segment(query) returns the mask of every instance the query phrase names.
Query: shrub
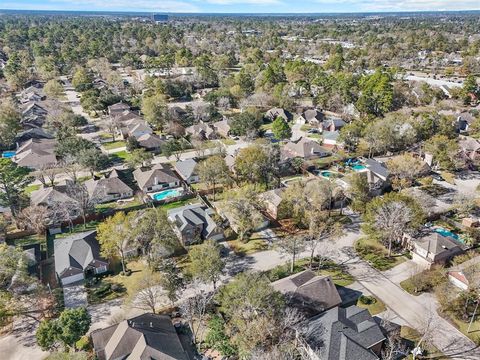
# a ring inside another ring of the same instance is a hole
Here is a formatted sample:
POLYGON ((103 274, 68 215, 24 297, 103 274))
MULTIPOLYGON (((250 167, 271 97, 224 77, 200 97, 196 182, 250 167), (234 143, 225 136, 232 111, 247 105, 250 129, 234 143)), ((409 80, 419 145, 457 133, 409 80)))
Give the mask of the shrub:
POLYGON ((81 339, 77 341, 76 346, 77 349, 80 350, 89 351, 91 348, 90 337, 86 335, 81 338, 81 339))
POLYGON ((377 302, 376 298, 372 296, 369 296, 361 295, 359 299, 360 304, 369 305, 373 304, 377 302))

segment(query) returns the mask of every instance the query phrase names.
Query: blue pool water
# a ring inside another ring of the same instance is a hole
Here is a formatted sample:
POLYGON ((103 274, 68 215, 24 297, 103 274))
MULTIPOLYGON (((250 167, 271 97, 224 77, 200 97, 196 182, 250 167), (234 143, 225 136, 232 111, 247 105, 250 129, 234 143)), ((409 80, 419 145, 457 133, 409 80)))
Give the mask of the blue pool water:
POLYGON ((333 174, 329 171, 322 171, 321 173, 320 171, 320 175, 324 177, 328 178, 333 174))
POLYGON ((446 237, 450 237, 456 240, 463 242, 463 241, 459 236, 459 235, 452 232, 446 229, 442 228, 435 228, 435 232, 436 232, 446 237))
POLYGON ((2 153, 2 157, 5 158, 11 158, 15 156, 16 154, 16 152, 14 151, 6 151, 2 153))
POLYGON ((168 198, 177 197, 181 195, 181 192, 177 189, 169 189, 152 195, 153 199, 157 201, 163 200, 168 198))
POLYGON ((365 169, 367 168, 363 165, 356 165, 352 166, 352 169, 355 171, 360 171, 365 169))

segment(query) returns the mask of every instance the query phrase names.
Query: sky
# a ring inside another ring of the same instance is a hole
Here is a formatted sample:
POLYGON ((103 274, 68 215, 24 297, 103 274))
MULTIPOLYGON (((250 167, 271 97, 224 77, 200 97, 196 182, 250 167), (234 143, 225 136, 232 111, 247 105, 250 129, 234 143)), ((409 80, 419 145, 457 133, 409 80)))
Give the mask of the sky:
POLYGON ((0 0, 0 9, 39 10, 72 10, 95 11, 119 11, 195 13, 325 13, 338 12, 342 13, 359 12, 406 11, 434 11, 457 10, 480 10, 480 0, 0 0))

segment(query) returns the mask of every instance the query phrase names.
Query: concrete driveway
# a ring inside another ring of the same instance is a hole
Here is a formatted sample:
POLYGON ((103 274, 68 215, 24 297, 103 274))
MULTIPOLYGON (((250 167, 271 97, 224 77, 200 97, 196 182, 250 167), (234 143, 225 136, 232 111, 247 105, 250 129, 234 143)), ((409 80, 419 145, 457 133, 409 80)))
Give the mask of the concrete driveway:
MULTIPOLYGON (((414 297, 406 292, 399 286, 389 279, 382 273, 374 269, 366 263, 356 258, 346 263, 349 273, 353 275, 361 285, 371 293, 384 302, 387 307, 401 318, 410 326, 421 331, 426 328, 428 323, 429 332, 432 343, 449 358, 469 360, 480 359, 480 351, 473 342, 465 336, 446 320, 439 316, 436 310, 436 303, 431 299, 414 297)), ((392 275, 393 278, 398 280, 398 275, 392 275)))
POLYGON ((88 305, 87 298, 87 294, 83 282, 79 283, 75 283, 63 287, 65 308, 70 308, 85 307, 88 305))

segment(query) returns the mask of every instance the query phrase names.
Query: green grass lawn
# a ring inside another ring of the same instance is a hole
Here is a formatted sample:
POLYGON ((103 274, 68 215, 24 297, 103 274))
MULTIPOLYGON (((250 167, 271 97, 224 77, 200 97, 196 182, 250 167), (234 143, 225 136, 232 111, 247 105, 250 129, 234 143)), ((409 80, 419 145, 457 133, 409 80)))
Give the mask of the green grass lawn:
POLYGON ((114 162, 117 161, 124 162, 128 160, 130 156, 130 154, 125 150, 124 150, 111 154, 109 154, 110 159, 114 162))
POLYGON ((307 131, 313 128, 311 127, 313 126, 306 124, 305 124, 301 126, 300 130, 303 131, 307 131))
POLYGON ((396 255, 395 254, 388 258, 388 251, 381 243, 374 239, 368 238, 360 238, 355 244, 355 249, 360 257, 367 262, 372 266, 380 271, 384 271, 392 268, 402 263, 408 259, 404 255, 396 255))
POLYGON ((136 199, 128 202, 124 201, 120 202, 121 203, 117 202, 116 201, 102 204, 97 204, 96 206, 96 210, 100 212, 104 212, 112 210, 125 209, 123 210, 133 207, 139 206, 143 204, 141 200, 136 199))
POLYGON ((368 309, 371 315, 374 316, 386 311, 386 307, 385 305, 382 301, 377 298, 373 296, 364 296, 362 295, 357 302, 357 306, 361 308, 368 309), (364 301, 361 300, 364 299, 364 301))
MULTIPOLYGON (((127 261, 127 268, 132 271, 131 276, 124 276, 119 274, 105 278, 112 283, 116 283, 124 287, 127 294, 131 294, 134 290, 137 283, 143 272, 147 269, 147 265, 142 261, 133 260, 135 261, 127 261)), ((116 265, 117 271, 121 269, 120 261, 117 261, 116 265)))
POLYGON ((265 123, 267 124, 263 124, 261 127, 261 130, 265 131, 273 129, 272 128, 273 123, 265 123))
POLYGON ((107 143, 103 143, 102 146, 107 150, 115 149, 119 148, 124 147, 126 146, 126 142, 122 140, 118 141, 114 141, 107 143))
POLYGON ((173 202, 158 206, 158 207, 163 209, 166 211, 170 210, 171 209, 188 205, 195 202, 197 200, 195 199, 184 199, 186 200, 182 200, 174 202, 173 202))
POLYGON ((25 194, 29 195, 33 192, 41 188, 41 185, 39 184, 32 184, 28 186, 24 189, 25 194))

